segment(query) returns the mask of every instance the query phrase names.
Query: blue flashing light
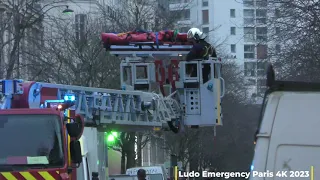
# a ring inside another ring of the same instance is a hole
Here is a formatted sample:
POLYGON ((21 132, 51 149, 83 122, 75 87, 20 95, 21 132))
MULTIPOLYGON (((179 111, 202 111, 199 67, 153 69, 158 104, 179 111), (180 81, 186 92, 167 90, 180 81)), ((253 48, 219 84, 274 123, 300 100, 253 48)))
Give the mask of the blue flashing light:
POLYGON ((251 171, 253 171, 254 167, 254 165, 251 165, 251 171))
POLYGON ((64 96, 64 100, 67 101, 75 101, 75 95, 73 94, 67 94, 64 96))

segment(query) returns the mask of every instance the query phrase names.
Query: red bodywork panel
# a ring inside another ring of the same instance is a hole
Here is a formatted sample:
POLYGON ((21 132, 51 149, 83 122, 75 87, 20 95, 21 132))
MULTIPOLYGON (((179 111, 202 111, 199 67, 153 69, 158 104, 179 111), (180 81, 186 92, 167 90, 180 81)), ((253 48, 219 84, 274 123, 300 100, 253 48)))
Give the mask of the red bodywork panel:
POLYGON ((29 82, 24 82, 22 86, 23 88, 23 94, 21 95, 14 95, 13 97, 12 104, 12 108, 29 108, 29 101, 28 103, 29 94, 32 93, 28 91, 30 91, 30 87, 34 84, 36 83, 31 81, 29 82))
MULTIPOLYGON (((28 82, 24 82, 22 86, 23 88, 24 93, 21 95, 14 95, 14 97, 12 101, 12 107, 13 109, 18 108, 30 108, 29 105, 29 95, 34 92, 30 92, 30 88, 37 82, 30 81, 28 82)), ((58 90, 57 88, 52 88, 42 87, 40 93, 40 98, 41 96, 40 102, 43 103, 47 100, 57 100, 58 90)))

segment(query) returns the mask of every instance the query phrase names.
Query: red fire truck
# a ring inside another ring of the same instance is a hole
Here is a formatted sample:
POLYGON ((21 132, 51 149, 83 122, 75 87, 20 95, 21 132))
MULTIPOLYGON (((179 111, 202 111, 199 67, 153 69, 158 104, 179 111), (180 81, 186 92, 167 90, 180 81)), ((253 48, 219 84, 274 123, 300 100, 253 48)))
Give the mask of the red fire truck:
POLYGON ((15 180, 24 180, 59 179, 63 180, 72 179, 72 173, 82 161, 81 152, 79 139, 82 134, 84 126, 83 118, 79 115, 75 115, 70 113, 65 113, 66 109, 73 105, 72 96, 68 97, 67 94, 65 100, 57 100, 57 97, 50 101, 52 89, 43 89, 38 93, 43 93, 41 101, 44 106, 35 108, 28 102, 28 91, 33 83, 29 82, 25 83, 15 80, 2 81, 2 93, 6 96, 3 100, 2 106, 0 112, 0 141, 1 145, 0 156, 0 179, 15 180))

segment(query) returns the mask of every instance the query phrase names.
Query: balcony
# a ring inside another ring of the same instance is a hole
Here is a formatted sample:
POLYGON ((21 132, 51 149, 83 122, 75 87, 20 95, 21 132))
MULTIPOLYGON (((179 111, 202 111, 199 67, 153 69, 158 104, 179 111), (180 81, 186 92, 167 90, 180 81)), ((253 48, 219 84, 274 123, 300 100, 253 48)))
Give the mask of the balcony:
POLYGON ((255 42, 255 35, 253 34, 245 34, 244 37, 244 42, 255 42))
POLYGON ((242 20, 245 20, 243 21, 245 26, 250 26, 255 25, 255 19, 252 17, 246 17, 242 20))
POLYGON ((244 7, 251 8, 255 7, 254 6, 254 1, 252 0, 243 0, 243 3, 244 7))
POLYGON ((256 3, 256 7, 259 8, 267 8, 268 5, 268 1, 266 0, 257 0, 256 3))
POLYGON ((169 9, 171 11, 178 10, 189 9, 191 8, 191 4, 193 4, 187 0, 183 0, 185 1, 181 1, 181 3, 175 3, 175 0, 174 3, 170 2, 169 9))
POLYGON ((256 39, 258 42, 262 43, 266 43, 268 39, 267 34, 257 34, 256 39))

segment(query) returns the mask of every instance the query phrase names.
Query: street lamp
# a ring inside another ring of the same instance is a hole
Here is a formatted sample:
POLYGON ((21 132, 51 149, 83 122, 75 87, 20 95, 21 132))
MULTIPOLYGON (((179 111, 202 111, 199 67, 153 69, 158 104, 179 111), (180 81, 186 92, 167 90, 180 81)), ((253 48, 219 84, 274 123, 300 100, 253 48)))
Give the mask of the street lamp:
POLYGON ((66 9, 61 13, 68 14, 72 14, 74 11, 71 9, 69 9, 69 6, 66 6, 66 9))

